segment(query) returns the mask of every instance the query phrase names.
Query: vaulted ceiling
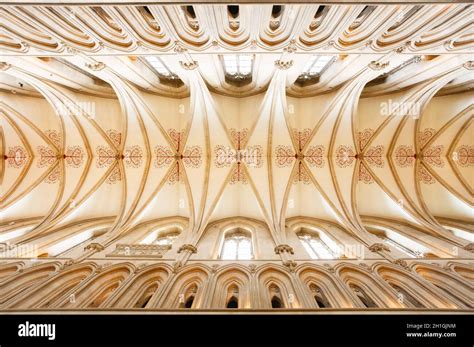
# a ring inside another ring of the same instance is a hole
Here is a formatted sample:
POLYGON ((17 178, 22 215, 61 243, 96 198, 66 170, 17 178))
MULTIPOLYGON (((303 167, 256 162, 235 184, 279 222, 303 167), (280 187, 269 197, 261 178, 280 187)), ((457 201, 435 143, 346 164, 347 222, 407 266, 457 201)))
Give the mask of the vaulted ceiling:
POLYGON ((59 233, 67 225, 92 222, 108 226, 107 238, 114 238, 147 221, 176 216, 188 218, 190 243, 198 241, 212 221, 241 216, 265 222, 278 245, 286 240, 285 224, 290 217, 305 217, 337 223, 362 242, 371 245, 373 236, 365 230, 372 218, 401 221, 462 247, 469 243, 446 228, 460 226, 472 231, 474 145, 473 141, 474 27, 472 6, 463 4, 435 5, 284 5, 242 5, 231 8, 225 5, 73 6, 1 6, 0 100, 1 140, 0 242, 10 239, 20 243, 47 233, 59 233), (227 78, 222 56, 229 53, 252 55, 253 62, 250 82, 240 86, 227 78), (311 83, 297 83, 313 55, 333 56, 333 63, 311 83), (155 55, 176 74, 176 84, 164 78, 146 60, 155 55))

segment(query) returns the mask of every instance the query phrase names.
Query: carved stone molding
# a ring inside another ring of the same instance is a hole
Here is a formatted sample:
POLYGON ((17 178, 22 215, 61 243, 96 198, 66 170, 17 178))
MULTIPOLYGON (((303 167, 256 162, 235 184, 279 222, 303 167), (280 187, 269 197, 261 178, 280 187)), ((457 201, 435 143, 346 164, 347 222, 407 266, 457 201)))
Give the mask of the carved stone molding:
POLYGON ((474 252, 474 243, 470 242, 472 243, 470 243, 465 246, 464 247, 463 249, 468 251, 470 252, 474 252))
POLYGON ((95 273, 98 273, 96 274, 103 272, 105 268, 106 268, 110 265, 112 264, 110 263, 103 263, 105 264, 101 264, 96 268, 95 269, 95 273))
POLYGON ((27 42, 23 41, 21 43, 22 47, 23 45, 24 51, 28 51, 30 47, 30 46, 27 42))
POLYGON ((285 61, 277 60, 275 61, 275 65, 278 69, 282 70, 286 70, 290 68, 293 64, 293 60, 285 61))
POLYGON ((99 243, 92 243, 88 245, 84 248, 85 251, 92 250, 99 252, 100 251, 104 250, 104 246, 99 243))
POLYGON ((190 244, 184 244, 178 249, 178 253, 183 253, 181 252, 187 251, 193 253, 197 253, 197 249, 194 245, 190 244))
POLYGON ((401 259, 398 259, 394 261, 394 263, 408 270, 410 270, 410 269, 407 262, 405 260, 401 259))
POLYGON ((290 40, 290 41, 287 47, 283 50, 288 53, 293 53, 297 51, 296 41, 294 40, 290 40))
POLYGON ((254 264, 252 264, 248 265, 248 266, 251 273, 255 273, 257 268, 258 267, 254 264))
POLYGON ((213 264, 211 267, 211 271, 212 273, 216 273, 219 268, 219 265, 217 264, 213 264))
POLYGON ((408 41, 404 43, 405 44, 399 47, 394 50, 397 53, 402 53, 406 51, 410 45, 411 43, 411 41, 408 41))
POLYGON ((328 263, 324 263, 323 266, 327 268, 327 271, 331 273, 335 273, 335 271, 334 267, 333 267, 329 264, 328 263))
POLYGON ((193 70, 197 68, 198 67, 198 63, 197 61, 187 62, 180 61, 180 65, 186 70, 193 70))
POLYGON ((373 70, 378 71, 383 69, 389 66, 389 62, 382 63, 377 61, 373 61, 367 66, 373 70))
POLYGON ((66 46, 66 52, 70 54, 75 55, 81 52, 77 49, 69 46, 66 46))
POLYGON ((467 61, 467 62, 463 64, 463 67, 469 70, 474 70, 474 61, 467 61))
POLYGON ((295 261, 291 260, 283 262, 283 265, 289 268, 290 271, 293 272, 295 271, 297 264, 295 261))
POLYGON ((103 70, 106 66, 103 62, 96 62, 94 63, 86 63, 85 66, 90 69, 94 71, 99 71, 103 70))
POLYGON ((4 62, 0 62, 0 71, 5 71, 9 69, 10 67, 11 69, 11 64, 4 62))
POLYGON ((61 266, 61 269, 63 269, 74 264, 76 262, 72 259, 68 259, 70 260, 66 260, 61 266))
POLYGON ((387 246, 381 243, 373 243, 369 248, 370 251, 372 252, 376 252, 385 251, 390 252, 390 248, 387 246))
POLYGON ((274 250, 276 254, 285 253, 285 252, 287 253, 294 254, 294 252, 293 248, 289 245, 285 244, 280 244, 282 245, 277 245, 274 249, 274 250))
POLYGON ((172 265, 173 269, 173 273, 177 273, 182 267, 183 265, 181 261, 175 261, 172 265))
POLYGON ((140 264, 135 268, 134 273, 138 273, 139 272, 148 266, 148 263, 144 263, 140 264))
POLYGON ((170 249, 171 249, 171 245, 166 245, 144 244, 117 244, 115 250, 111 253, 106 256, 109 257, 151 257, 162 258, 164 254, 170 249))
POLYGON ((187 48, 183 47, 184 46, 180 43, 182 42, 176 41, 175 43, 174 50, 176 53, 181 54, 182 54, 188 51, 187 48))

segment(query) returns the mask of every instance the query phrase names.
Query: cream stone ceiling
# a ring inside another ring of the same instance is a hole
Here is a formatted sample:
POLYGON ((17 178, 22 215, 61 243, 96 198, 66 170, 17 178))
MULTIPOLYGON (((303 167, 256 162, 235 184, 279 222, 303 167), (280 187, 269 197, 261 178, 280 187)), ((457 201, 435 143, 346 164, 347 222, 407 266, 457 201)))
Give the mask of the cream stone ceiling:
POLYGON ((276 15, 273 5, 240 5, 238 17, 230 16, 226 5, 193 5, 194 18, 179 5, 119 6, 0 6, 0 96, 1 142, 0 241, 26 242, 47 234, 61 233, 68 225, 105 226, 108 231, 101 238, 104 245, 146 222, 179 216, 187 219, 190 231, 188 243, 196 243, 213 221, 242 216, 265 222, 277 244, 285 244, 287 220, 298 217, 335 222, 363 243, 371 246, 375 237, 366 230, 374 218, 411 224, 424 232, 465 248, 469 242, 454 235, 446 226, 472 230, 474 144, 473 140, 473 6, 464 4, 435 5, 378 5, 366 16, 364 5, 287 5, 276 15), (241 88, 227 82, 220 55, 229 53, 254 55, 252 82, 241 88), (335 56, 336 60, 321 76, 318 82, 304 87, 294 83, 313 54, 335 56), (157 54, 184 82, 176 87, 164 83, 142 57, 157 54), (415 63, 402 65, 415 57, 415 63))

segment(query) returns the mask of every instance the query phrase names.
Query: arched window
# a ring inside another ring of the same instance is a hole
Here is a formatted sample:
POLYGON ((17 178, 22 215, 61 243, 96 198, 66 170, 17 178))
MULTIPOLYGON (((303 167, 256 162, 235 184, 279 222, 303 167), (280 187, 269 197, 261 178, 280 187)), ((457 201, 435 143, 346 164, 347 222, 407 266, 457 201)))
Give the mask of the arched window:
POLYGON ((241 87, 246 85, 252 82, 252 75, 253 63, 254 59, 253 55, 245 54, 226 54, 221 57, 225 73, 225 78, 226 82, 232 85, 237 87, 241 87))
POLYGON ((238 287, 234 286, 230 287, 229 287, 227 295, 227 301, 226 308, 238 308, 239 306, 239 299, 238 301, 239 295, 239 291, 238 287))
POLYGON ((397 285, 393 284, 389 282, 389 284, 399 295, 399 299, 403 305, 408 306, 412 306, 418 308, 424 308, 425 306, 409 293, 403 288, 397 285), (409 305, 405 304, 409 303, 409 305))
POLYGON ((452 227, 444 225, 442 225, 456 236, 470 242, 474 242, 474 235, 472 232, 460 229, 461 228, 452 227))
POLYGON ((197 291, 197 287, 198 286, 194 285, 189 288, 188 288, 184 294, 181 294, 180 303, 179 307, 182 308, 192 308, 194 303, 195 298, 197 291))
POLYGON ((297 235, 306 250, 312 259, 332 259, 337 258, 335 254, 321 238, 316 234, 304 232, 299 232, 297 235))
POLYGON ((432 258, 433 257, 427 248, 405 236, 399 233, 392 230, 387 229, 383 229, 366 228, 370 233, 376 236, 380 239, 386 244, 398 250, 403 253, 408 257, 415 258, 425 257, 429 254, 432 258))
POLYGON ((319 308, 331 308, 331 304, 329 302, 321 289, 317 286, 313 284, 310 287, 310 289, 315 300, 319 308))
POLYGON ((180 234, 180 230, 176 228, 170 229, 165 230, 161 229, 151 231, 139 244, 151 244, 160 245, 165 247, 170 248, 174 242, 180 234))
POLYGON ((253 258, 253 252, 252 241, 250 233, 240 230, 230 233, 226 233, 223 244, 222 249, 221 255, 221 259, 226 260, 249 260, 253 258))
POLYGON ((111 285, 106 287, 89 303, 88 307, 91 308, 97 308, 105 302, 119 286, 121 282, 115 282, 115 283, 111 285))
POLYGON ((47 253, 50 256, 63 257, 67 257, 69 253, 76 249, 82 249, 89 243, 98 237, 106 233, 107 228, 99 227, 92 227, 87 229, 73 235, 50 246, 47 253))
POLYGON ((156 283, 147 288, 140 298, 136 303, 134 306, 136 308, 145 308, 148 303, 156 291, 158 287, 158 284, 156 283))
POLYGON ((272 285, 269 289, 270 298, 271 302, 271 307, 275 309, 276 308, 284 308, 284 304, 281 296, 281 292, 279 288, 275 285, 272 285))
POLYGON ((159 236, 156 239, 153 243, 159 245, 167 246, 168 244, 170 247, 179 235, 179 233, 177 232, 171 232, 159 236))
POLYGON ((191 295, 186 301, 184 307, 187 308, 192 308, 193 303, 194 301, 194 297, 195 299, 194 295, 191 295))
POLYGON ((368 308, 374 308, 378 307, 376 303, 367 295, 363 289, 358 286, 354 284, 350 284, 350 287, 357 296, 364 306, 368 308))

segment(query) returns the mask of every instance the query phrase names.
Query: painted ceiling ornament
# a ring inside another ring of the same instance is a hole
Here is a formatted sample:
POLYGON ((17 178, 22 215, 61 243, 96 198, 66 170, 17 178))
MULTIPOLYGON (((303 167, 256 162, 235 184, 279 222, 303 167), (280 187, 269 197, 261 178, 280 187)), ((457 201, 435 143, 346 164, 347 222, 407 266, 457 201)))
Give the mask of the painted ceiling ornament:
POLYGON ((57 148, 61 148, 62 146, 62 135, 56 130, 46 130, 45 133, 48 138, 57 148))
POLYGON ((168 184, 172 185, 176 183, 180 183, 183 182, 183 173, 178 161, 173 166, 171 171, 169 175, 167 180, 168 184))
POLYGON ((340 145, 336 150, 335 156, 336 162, 336 163, 339 167, 344 168, 352 165, 356 157, 355 158, 355 153, 353 148, 349 146, 344 145, 340 145))
POLYGON ((436 181, 434 177, 431 174, 423 165, 419 165, 417 173, 418 180, 423 183, 426 184, 432 184, 436 183, 436 181))
POLYGON ((233 170, 230 179, 229 183, 232 185, 233 185, 239 182, 243 184, 248 184, 248 179, 246 174, 243 169, 242 164, 237 164, 235 168, 233 170))
POLYGON ((311 129, 307 128, 300 131, 296 129, 293 129, 293 134, 297 144, 299 152, 300 151, 301 152, 306 145, 310 138, 311 134, 311 129))
POLYGON ((235 147, 239 150, 242 148, 248 137, 249 132, 247 128, 244 128, 240 130, 237 130, 233 128, 231 129, 230 130, 230 136, 231 140, 235 147))
POLYGON ((468 145, 463 145, 457 148, 455 153, 453 153, 453 157, 458 165, 462 167, 467 167, 474 166, 474 146, 468 145))
POLYGON ((179 152, 181 149, 182 144, 183 146, 184 140, 184 130, 178 131, 174 129, 168 129, 168 131, 167 132, 175 148, 175 150, 179 152))
POLYGON ((109 138, 116 147, 119 147, 122 141, 122 133, 118 131, 113 129, 110 129, 106 131, 106 133, 109 138))
POLYGON ((379 71, 384 69, 389 66, 389 62, 388 61, 383 63, 378 61, 372 61, 372 62, 368 64, 368 67, 372 69, 372 70, 379 71))
POLYGON ((101 62, 95 62, 91 63, 85 63, 85 66, 90 69, 94 71, 99 71, 103 70, 106 66, 105 63, 101 62))
POLYGON ((56 165, 54 168, 44 180, 45 183, 50 184, 54 184, 60 181, 61 175, 60 165, 56 165))
POLYGON ((279 69, 282 70, 286 70, 290 68, 293 64, 293 60, 285 61, 280 60, 276 60, 275 62, 275 66, 279 69))
POLYGON ((37 163, 37 167, 40 168, 53 165, 56 161, 58 158, 56 154, 50 147, 44 146, 38 146, 37 149, 39 155, 39 159, 37 163))
POLYGON ((435 146, 431 146, 426 149, 423 151, 423 155, 422 157, 425 163, 427 163, 431 166, 438 167, 444 167, 444 162, 441 156, 442 156, 443 151, 444 147, 443 145, 437 145, 435 146))
POLYGON ((278 145, 275 149, 275 160, 277 167, 282 168, 291 166, 296 159, 296 154, 291 146, 285 145, 278 145))
POLYGON ((143 152, 140 146, 136 145, 129 147, 125 150, 124 159, 125 165, 128 167, 135 168, 139 168, 142 164, 143 156, 143 152))
POLYGON ((115 165, 111 172, 107 178, 106 181, 107 184, 115 184, 120 181, 122 180, 122 174, 119 165, 115 165))
POLYGON ((64 158, 67 166, 75 168, 77 168, 81 166, 83 162, 85 155, 83 149, 79 146, 69 146, 66 151, 64 155, 64 158))
POLYGON ((97 156, 96 163, 96 167, 99 168, 110 167, 118 158, 114 151, 109 147, 107 146, 97 146, 96 151, 97 156))
POLYGON ((183 162, 186 167, 199 168, 202 162, 202 149, 198 146, 190 146, 185 149, 181 156, 183 162))
POLYGON ((168 147, 167 147, 159 145, 154 148, 155 155, 154 166, 157 168, 161 168, 167 166, 168 166, 175 160, 175 156, 172 150, 168 147))
POLYGON ((436 133, 436 130, 432 128, 426 128, 418 133, 418 139, 420 147, 421 148, 423 148, 428 142, 436 133))
POLYGON ((400 167, 412 167, 416 160, 416 157, 414 149, 411 146, 401 145, 396 148, 395 153, 395 163, 400 167))
POLYGON ((28 156, 24 148, 20 146, 16 146, 12 147, 9 147, 8 153, 4 156, 4 158, 7 162, 8 167, 17 168, 21 168, 26 162, 28 158, 28 156))
POLYGON ((306 185, 310 184, 311 182, 311 178, 309 174, 300 160, 297 165, 298 165, 296 174, 293 181, 293 184, 302 183, 306 185))
POLYGON ((214 162, 216 167, 219 168, 228 167, 236 163, 236 166, 232 172, 229 184, 235 184, 239 182, 247 184, 248 180, 243 167, 245 165, 250 167, 259 168, 263 165, 263 151, 262 146, 258 145, 244 147, 249 133, 247 127, 240 130, 232 129, 229 130, 230 134, 230 139, 233 144, 235 149, 221 145, 215 146, 215 155, 214 162))
POLYGON ((366 152, 363 157, 369 166, 382 168, 384 165, 383 155, 384 151, 384 146, 382 145, 378 145, 376 146, 371 146, 366 152))
POLYGON ((199 65, 197 61, 186 62, 180 61, 180 65, 186 70, 195 70, 198 66, 199 65))
POLYGON ((308 148, 308 149, 305 155, 304 154, 304 158, 311 167, 314 167, 323 168, 325 164, 324 156, 325 152, 325 150, 324 146, 320 145, 313 145, 308 148))
POLYGON ((374 134, 374 130, 370 128, 368 128, 362 130, 357 133, 357 141, 358 139, 360 149, 364 149, 367 144, 373 135, 374 134))
POLYGON ((366 165, 360 164, 359 169, 359 171, 358 180, 366 184, 370 184, 374 183, 374 180, 372 176, 365 166, 366 165))

